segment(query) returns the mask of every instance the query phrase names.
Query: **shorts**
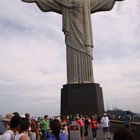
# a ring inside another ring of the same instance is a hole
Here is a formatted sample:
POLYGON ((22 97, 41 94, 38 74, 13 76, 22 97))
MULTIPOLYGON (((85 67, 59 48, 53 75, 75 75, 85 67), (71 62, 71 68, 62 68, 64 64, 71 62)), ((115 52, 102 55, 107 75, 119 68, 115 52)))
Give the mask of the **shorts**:
POLYGON ((109 127, 103 127, 103 133, 108 132, 109 132, 109 127))

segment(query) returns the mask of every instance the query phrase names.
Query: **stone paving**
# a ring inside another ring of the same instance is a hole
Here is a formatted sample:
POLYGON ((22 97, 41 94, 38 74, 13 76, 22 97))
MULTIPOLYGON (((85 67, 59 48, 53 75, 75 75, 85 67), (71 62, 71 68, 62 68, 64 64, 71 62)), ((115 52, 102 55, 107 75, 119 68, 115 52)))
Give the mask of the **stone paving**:
MULTIPOLYGON (((109 139, 108 138, 104 139, 104 137, 103 133, 102 128, 99 128, 97 131, 97 135, 96 140, 107 140, 109 139)), ((91 129, 89 127, 89 133, 88 137, 85 137, 85 140, 93 140, 92 135, 91 129)), ((111 138, 108 140, 111 140, 112 140, 113 135, 114 134, 110 133, 111 138)))

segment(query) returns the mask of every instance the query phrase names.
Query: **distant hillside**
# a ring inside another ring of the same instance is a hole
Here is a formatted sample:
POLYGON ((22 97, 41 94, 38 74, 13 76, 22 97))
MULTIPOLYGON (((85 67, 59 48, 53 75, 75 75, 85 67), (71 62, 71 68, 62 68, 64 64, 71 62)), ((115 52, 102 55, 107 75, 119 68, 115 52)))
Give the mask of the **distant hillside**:
MULTIPOLYGON (((110 117, 114 117, 118 119, 121 119, 125 114, 126 116, 126 112, 129 110, 124 111, 126 110, 122 110, 120 109, 116 108, 112 110, 108 110, 106 111, 108 115, 109 113, 110 117)), ((129 112, 131 116, 135 116, 136 114, 131 111, 129 111, 129 112)))

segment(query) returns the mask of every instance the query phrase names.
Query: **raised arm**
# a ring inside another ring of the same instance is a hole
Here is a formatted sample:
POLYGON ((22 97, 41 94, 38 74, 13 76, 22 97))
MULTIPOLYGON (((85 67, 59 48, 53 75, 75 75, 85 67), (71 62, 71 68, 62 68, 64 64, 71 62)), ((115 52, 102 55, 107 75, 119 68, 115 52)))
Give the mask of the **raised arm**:
POLYGON ((38 7, 39 7, 41 11, 45 12, 49 12, 50 11, 55 12, 61 14, 62 12, 62 6, 56 2, 54 1, 56 0, 21 0, 21 1, 29 3, 36 3, 38 7))
POLYGON ((90 0, 91 13, 93 13, 101 11, 108 11, 112 9, 116 1, 124 1, 122 0, 90 0))

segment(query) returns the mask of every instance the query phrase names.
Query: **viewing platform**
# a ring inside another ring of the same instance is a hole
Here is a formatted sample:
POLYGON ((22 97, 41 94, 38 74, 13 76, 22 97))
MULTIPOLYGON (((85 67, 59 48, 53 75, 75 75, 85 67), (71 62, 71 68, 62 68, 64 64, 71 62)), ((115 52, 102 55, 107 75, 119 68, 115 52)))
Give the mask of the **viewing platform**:
MULTIPOLYGON (((106 139, 104 137, 102 128, 100 127, 99 129, 98 127, 96 140, 108 140, 112 140, 113 136, 113 133, 110 132, 110 139, 106 138, 106 139)), ((89 131, 88 131, 89 133, 88 137, 85 137, 85 140, 93 140, 91 129, 89 127, 89 131)))
MULTIPOLYGON (((123 123, 124 125, 123 121, 114 120, 110 120, 111 124, 110 129, 110 137, 109 139, 106 137, 105 139, 104 136, 103 131, 101 127, 99 126, 98 130, 97 131, 97 135, 96 140, 108 140, 113 140, 113 135, 116 130, 124 127, 123 123)), ((139 140, 140 136, 140 122, 131 122, 130 130, 133 135, 134 135, 135 139, 135 140, 139 140)), ((92 132, 90 126, 88 129, 88 136, 85 136, 85 140, 93 140, 92 132)))

